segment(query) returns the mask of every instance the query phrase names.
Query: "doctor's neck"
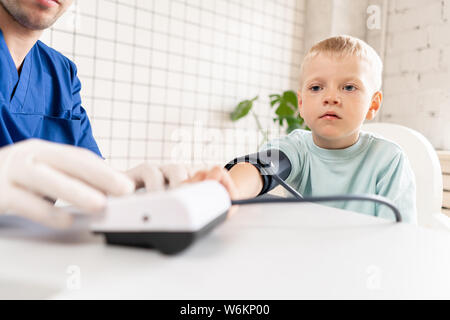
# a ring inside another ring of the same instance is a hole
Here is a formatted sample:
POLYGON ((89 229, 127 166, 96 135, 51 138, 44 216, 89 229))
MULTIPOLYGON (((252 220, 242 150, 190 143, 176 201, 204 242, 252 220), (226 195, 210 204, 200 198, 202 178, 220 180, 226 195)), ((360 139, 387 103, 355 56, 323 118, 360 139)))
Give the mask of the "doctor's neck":
POLYGON ((0 2, 0 28, 3 34, 3 36, 16 66, 17 70, 19 70, 26 56, 31 49, 35 44, 40 37, 44 30, 34 30, 27 28, 14 19, 0 2))

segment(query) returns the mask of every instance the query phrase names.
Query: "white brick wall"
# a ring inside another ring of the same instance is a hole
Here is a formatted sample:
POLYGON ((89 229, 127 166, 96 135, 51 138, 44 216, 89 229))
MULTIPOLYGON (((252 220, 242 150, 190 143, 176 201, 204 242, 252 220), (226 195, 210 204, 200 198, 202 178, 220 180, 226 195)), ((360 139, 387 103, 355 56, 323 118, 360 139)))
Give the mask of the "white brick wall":
POLYGON ((384 60, 385 66, 383 91, 385 95, 384 105, 379 120, 397 123, 408 126, 424 134, 437 149, 450 149, 450 36, 450 0, 390 0, 389 5, 387 26, 386 49, 384 60))
POLYGON ((332 35, 345 34, 349 34, 364 39, 366 31, 366 19, 364 13, 367 7, 367 0, 306 0, 305 29, 304 38, 306 49, 310 48, 314 43, 332 35))

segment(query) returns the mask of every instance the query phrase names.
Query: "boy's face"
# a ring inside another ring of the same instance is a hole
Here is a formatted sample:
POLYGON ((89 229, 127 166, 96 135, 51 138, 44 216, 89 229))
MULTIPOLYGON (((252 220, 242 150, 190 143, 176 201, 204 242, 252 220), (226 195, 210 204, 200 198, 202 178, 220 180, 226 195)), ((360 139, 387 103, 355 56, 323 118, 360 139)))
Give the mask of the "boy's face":
POLYGON ((302 86, 298 93, 300 115, 304 118, 306 123, 311 130, 315 144, 322 148, 337 149, 348 147, 355 143, 359 136, 360 128, 365 119, 373 119, 381 104, 382 96, 381 92, 375 92, 372 79, 373 72, 368 63, 355 56, 340 57, 327 54, 319 54, 306 62, 303 69, 302 86))

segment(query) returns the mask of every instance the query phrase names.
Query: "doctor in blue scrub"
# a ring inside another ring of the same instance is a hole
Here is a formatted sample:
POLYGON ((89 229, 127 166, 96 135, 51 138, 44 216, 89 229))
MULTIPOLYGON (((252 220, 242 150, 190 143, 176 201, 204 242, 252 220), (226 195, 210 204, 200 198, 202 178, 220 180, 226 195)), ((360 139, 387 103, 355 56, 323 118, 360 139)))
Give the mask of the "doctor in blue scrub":
POLYGON ((67 9, 74 0, 0 0, 0 214, 13 214, 20 215, 51 227, 62 228, 70 225, 71 217, 65 211, 53 206, 51 199, 60 199, 70 203, 88 212, 99 212, 106 206, 106 195, 120 196, 132 193, 137 188, 144 187, 149 191, 161 189, 168 183, 173 186, 188 177, 188 171, 182 166, 175 165, 162 167, 143 164, 124 173, 115 170, 107 165, 101 157, 101 153, 93 136, 88 116, 82 106, 80 95, 81 84, 77 76, 77 69, 74 63, 58 52, 38 40, 44 29, 49 28, 67 9))

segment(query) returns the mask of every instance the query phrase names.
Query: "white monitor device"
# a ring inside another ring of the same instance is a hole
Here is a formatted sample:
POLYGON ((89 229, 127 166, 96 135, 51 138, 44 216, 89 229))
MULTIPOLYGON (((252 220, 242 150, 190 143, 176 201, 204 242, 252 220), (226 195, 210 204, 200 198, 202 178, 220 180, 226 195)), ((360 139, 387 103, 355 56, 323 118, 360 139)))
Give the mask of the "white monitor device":
POLYGON ((224 220, 231 205, 231 201, 227 191, 220 183, 211 180, 192 184, 187 184, 171 190, 151 193, 138 193, 125 197, 110 199, 104 214, 91 224, 91 231, 97 234, 104 234, 107 244, 113 244, 154 248, 166 254, 175 254, 185 249, 198 238, 214 228, 218 224, 224 220))

